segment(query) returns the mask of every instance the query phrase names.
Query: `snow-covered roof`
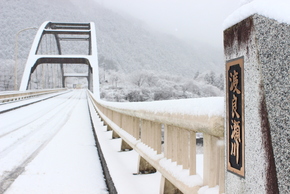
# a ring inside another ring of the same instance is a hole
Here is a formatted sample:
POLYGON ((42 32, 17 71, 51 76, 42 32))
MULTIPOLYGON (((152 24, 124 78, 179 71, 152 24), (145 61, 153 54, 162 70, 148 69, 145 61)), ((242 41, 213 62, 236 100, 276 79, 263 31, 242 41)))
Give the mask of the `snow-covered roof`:
POLYGON ((255 1, 250 1, 247 3, 243 5, 235 11, 225 19, 223 24, 223 28, 226 29, 236 24, 250 16, 257 13, 266 17, 277 20, 278 22, 290 24, 290 13, 289 15, 290 1, 288 0, 253 0, 255 1))

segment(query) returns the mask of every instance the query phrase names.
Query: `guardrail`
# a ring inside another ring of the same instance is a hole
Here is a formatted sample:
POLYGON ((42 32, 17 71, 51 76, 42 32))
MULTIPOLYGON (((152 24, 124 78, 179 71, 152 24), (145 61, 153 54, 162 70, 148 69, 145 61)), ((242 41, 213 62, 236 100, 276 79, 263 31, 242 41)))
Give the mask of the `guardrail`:
POLYGON ((219 193, 224 193, 224 175, 225 171, 224 140, 224 129, 223 106, 224 102, 223 98, 215 98, 193 99, 182 101, 182 104, 186 103, 194 109, 199 106, 195 112, 178 108, 179 104, 177 101, 173 101, 168 108, 168 103, 160 101, 145 103, 135 103, 133 107, 127 103, 111 103, 95 99, 89 91, 88 95, 96 111, 107 126, 108 130, 113 130, 113 138, 121 137, 122 141, 121 150, 129 149, 133 149, 140 155, 139 172, 153 172, 158 171, 162 174, 161 187, 160 193, 197 193, 201 188, 205 189, 219 186, 219 193), (196 132, 203 133, 204 142, 203 179, 196 173, 196 132), (200 108, 206 104, 206 107, 200 108), (157 109, 153 107, 160 106, 157 109))
POLYGON ((59 88, 57 89, 48 89, 44 90, 26 91, 15 91, 0 93, 0 103, 6 103, 14 101, 22 100, 46 94, 48 94, 63 91, 68 89, 63 88, 59 88))

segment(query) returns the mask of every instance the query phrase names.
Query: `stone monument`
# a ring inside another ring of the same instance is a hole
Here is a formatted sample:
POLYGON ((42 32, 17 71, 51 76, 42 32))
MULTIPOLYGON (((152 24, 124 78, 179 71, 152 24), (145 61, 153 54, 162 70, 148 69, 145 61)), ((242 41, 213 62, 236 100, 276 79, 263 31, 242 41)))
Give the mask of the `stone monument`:
POLYGON ((234 194, 249 193, 280 193, 282 194, 290 192, 290 81, 290 24, 277 21, 259 14, 254 14, 232 26, 224 30, 224 51, 226 63, 226 112, 226 134, 225 138, 226 142, 226 193, 234 194))

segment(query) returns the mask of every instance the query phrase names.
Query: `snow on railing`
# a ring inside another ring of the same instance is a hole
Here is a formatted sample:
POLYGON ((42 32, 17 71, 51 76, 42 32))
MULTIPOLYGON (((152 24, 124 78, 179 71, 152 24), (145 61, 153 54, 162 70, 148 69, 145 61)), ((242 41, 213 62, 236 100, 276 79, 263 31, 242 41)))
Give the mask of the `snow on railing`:
POLYGON ((3 103, 7 103, 9 102, 21 100, 31 98, 33 97, 42 95, 47 94, 58 92, 65 90, 67 90, 64 88, 60 88, 56 89, 51 89, 28 91, 16 91, 0 93, 0 104, 3 103))
POLYGON ((153 172, 158 171, 162 174, 162 184, 161 193, 172 193, 167 190, 169 189, 184 193, 192 193, 203 192, 206 188, 219 189, 219 193, 224 193, 224 164, 225 160, 224 153, 224 98, 220 97, 216 97, 167 101, 162 101, 135 103, 119 103, 96 100, 90 92, 88 92, 91 101, 96 111, 107 126, 108 130, 113 130, 113 138, 122 138, 121 150, 134 149, 140 156, 139 173, 153 172), (204 142, 203 179, 196 173, 196 133, 203 133, 204 142))

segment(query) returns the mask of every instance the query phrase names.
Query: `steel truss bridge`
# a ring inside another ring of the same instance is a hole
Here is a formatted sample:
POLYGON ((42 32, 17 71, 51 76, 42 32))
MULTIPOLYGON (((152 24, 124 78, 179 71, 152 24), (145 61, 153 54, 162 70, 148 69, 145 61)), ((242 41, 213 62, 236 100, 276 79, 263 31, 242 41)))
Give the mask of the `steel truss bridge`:
POLYGON ((23 75, 20 87, 20 91, 26 90, 33 85, 33 80, 42 81, 42 88, 49 88, 48 83, 44 84, 45 80, 41 80, 37 80, 39 76, 36 74, 41 74, 42 79, 46 76, 49 79, 53 77, 52 82, 60 82, 59 87, 66 87, 65 82, 68 77, 82 77, 87 79, 88 90, 89 89, 98 93, 99 89, 97 46, 96 41, 96 36, 94 23, 66 23, 44 22, 40 27, 36 35, 30 51, 23 75), (86 64, 87 68, 82 67, 79 73, 67 71, 71 69, 71 66, 81 66, 86 64), (47 73, 51 70, 51 74, 47 73))

